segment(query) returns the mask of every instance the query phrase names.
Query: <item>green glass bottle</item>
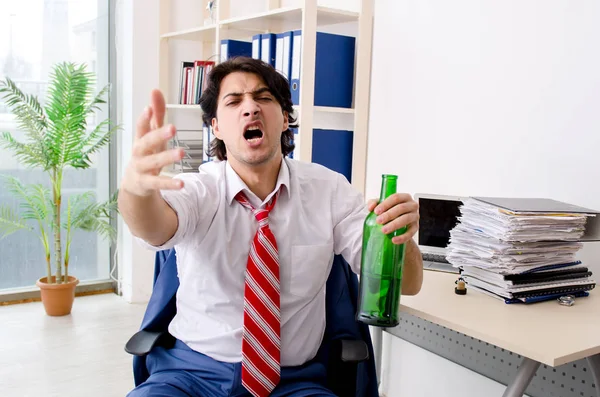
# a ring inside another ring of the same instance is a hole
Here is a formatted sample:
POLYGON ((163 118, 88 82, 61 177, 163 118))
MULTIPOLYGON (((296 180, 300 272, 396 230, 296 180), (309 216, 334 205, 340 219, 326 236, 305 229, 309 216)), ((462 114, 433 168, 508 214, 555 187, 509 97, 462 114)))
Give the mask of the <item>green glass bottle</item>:
MULTIPOLYGON (((359 299, 356 319, 369 325, 385 327, 393 327, 398 325, 398 311, 401 292, 402 272, 405 254, 405 244, 394 244, 391 239, 406 232, 406 227, 386 235, 382 231, 383 226, 376 222, 377 215, 371 211, 364 222, 359 299)), ((380 202, 395 193, 397 188, 397 175, 382 175, 380 202)))

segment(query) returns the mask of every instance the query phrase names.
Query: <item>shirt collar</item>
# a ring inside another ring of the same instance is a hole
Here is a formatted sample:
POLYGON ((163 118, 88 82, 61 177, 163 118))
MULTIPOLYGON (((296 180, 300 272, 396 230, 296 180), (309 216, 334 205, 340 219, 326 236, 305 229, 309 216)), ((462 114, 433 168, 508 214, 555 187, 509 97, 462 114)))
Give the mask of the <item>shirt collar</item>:
POLYGON ((261 206, 268 202, 275 193, 283 187, 282 192, 285 191, 289 198, 290 181, 289 168, 285 158, 283 158, 281 164, 275 188, 261 204, 260 199, 253 193, 251 191, 239 176, 233 169, 230 164, 226 162, 226 192, 227 201, 229 205, 235 200, 235 196, 241 191, 244 191, 251 203, 256 207, 257 202, 261 206))

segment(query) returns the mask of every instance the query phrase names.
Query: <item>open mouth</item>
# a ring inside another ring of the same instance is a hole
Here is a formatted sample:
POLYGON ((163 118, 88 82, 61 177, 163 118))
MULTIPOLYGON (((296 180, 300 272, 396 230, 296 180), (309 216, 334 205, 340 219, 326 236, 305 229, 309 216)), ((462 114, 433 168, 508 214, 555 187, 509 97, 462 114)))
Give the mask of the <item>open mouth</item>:
POLYGON ((263 136, 263 132, 260 130, 258 126, 250 126, 244 133, 244 138, 248 141, 252 143, 252 142, 256 142, 260 140, 263 136))

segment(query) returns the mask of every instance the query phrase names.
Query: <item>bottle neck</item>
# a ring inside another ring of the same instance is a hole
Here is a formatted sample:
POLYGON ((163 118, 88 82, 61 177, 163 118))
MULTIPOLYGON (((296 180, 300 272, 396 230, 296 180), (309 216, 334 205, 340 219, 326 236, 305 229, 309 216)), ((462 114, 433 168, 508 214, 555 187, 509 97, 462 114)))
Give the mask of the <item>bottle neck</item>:
POLYGON ((384 201, 388 197, 396 193, 397 189, 397 176, 393 175, 383 175, 382 180, 380 196, 380 202, 384 201))

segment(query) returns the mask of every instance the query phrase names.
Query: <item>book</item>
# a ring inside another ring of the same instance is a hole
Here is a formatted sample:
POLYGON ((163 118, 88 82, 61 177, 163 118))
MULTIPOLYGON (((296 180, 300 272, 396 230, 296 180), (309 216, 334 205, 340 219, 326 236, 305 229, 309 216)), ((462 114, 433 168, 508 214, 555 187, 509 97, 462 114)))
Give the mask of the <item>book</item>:
POLYGON ((540 271, 511 274, 503 274, 475 267, 469 267, 464 269, 461 274, 464 276, 470 276, 486 280, 499 286, 504 286, 521 285, 531 283, 539 283, 582 278, 591 276, 592 272, 587 267, 579 265, 566 268, 545 269, 540 271))
POLYGON ((595 288, 595 282, 587 279, 577 280, 570 280, 561 282, 547 283, 537 285, 519 286, 514 286, 507 288, 500 287, 480 279, 472 277, 464 277, 465 282, 470 286, 485 290, 501 297, 509 299, 516 298, 522 298, 540 296, 550 294, 565 294, 583 291, 588 291, 595 288))
POLYGON ((195 105, 199 104, 201 96, 207 85, 208 75, 216 63, 213 61, 208 61, 197 60, 193 61, 181 61, 179 95, 179 104, 195 105))
MULTIPOLYGON (((507 304, 515 304, 519 303, 524 304, 528 304, 547 301, 550 300, 557 299, 565 295, 561 293, 548 294, 537 296, 517 298, 505 298, 476 287, 472 287, 477 290, 478 290, 482 293, 498 299, 502 301, 507 304)), ((569 294, 576 298, 585 297, 590 295, 588 291, 580 291, 569 294)))

